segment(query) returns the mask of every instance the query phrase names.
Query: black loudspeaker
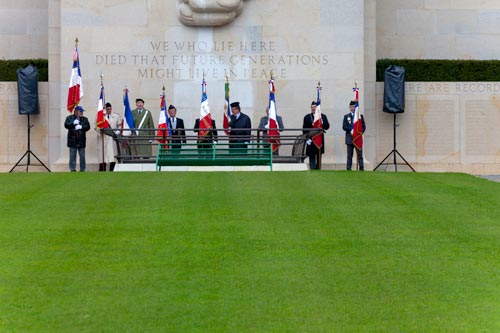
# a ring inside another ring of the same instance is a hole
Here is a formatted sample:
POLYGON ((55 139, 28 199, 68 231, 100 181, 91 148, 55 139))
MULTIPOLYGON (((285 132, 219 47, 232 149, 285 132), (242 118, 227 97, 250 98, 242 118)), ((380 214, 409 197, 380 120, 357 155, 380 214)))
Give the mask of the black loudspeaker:
POLYGON ((405 106, 405 93, 404 89, 405 77, 405 68, 394 65, 390 65, 385 71, 384 82, 384 100, 383 111, 389 113, 403 113, 405 106))
POLYGON ((38 72, 35 66, 29 65, 23 69, 19 68, 17 71, 18 95, 18 108, 19 114, 39 114, 38 86, 38 72))

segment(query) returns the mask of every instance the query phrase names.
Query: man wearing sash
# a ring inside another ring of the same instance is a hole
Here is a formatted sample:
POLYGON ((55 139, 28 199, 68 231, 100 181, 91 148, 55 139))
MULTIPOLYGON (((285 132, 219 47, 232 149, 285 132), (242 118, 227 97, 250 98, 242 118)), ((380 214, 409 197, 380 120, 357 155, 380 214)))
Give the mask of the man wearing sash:
POLYGON ((152 156, 152 148, 151 143, 155 134, 155 126, 153 120, 152 115, 150 111, 144 108, 144 100, 140 98, 136 98, 136 109, 132 110, 136 133, 137 136, 142 137, 134 141, 132 148, 132 154, 139 157, 148 158, 152 156))

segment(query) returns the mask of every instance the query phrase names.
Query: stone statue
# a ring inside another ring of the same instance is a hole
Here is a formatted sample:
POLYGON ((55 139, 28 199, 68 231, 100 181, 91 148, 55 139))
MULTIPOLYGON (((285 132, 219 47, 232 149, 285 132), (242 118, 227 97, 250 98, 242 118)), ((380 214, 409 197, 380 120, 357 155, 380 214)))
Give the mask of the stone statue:
POLYGON ((231 22, 243 11, 243 0, 178 0, 178 13, 180 21, 184 24, 190 26, 221 26, 231 22))

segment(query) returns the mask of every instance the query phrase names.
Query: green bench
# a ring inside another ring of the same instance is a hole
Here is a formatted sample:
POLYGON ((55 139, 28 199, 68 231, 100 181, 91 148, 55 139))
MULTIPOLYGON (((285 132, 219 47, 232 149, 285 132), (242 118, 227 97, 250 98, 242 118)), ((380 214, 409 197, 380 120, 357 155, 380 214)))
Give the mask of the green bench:
POLYGON ((242 166, 265 165, 269 165, 272 172, 272 163, 273 157, 271 147, 263 143, 250 143, 246 149, 238 148, 230 148, 226 142, 222 144, 215 144, 210 148, 198 148, 198 144, 182 144, 182 148, 172 148, 167 145, 163 144, 158 145, 156 161, 156 171, 161 171, 161 166, 242 166))

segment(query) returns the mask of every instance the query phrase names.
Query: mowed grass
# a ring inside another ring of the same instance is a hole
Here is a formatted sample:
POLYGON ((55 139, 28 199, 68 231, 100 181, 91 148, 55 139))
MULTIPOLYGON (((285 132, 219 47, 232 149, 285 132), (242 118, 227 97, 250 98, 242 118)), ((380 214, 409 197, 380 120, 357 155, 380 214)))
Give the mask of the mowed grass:
POLYGON ((318 172, 150 173, 28 173, 0 174, 0 332, 344 332, 351 331, 436 332, 500 332, 500 184, 462 174, 392 173, 322 171, 318 172))

